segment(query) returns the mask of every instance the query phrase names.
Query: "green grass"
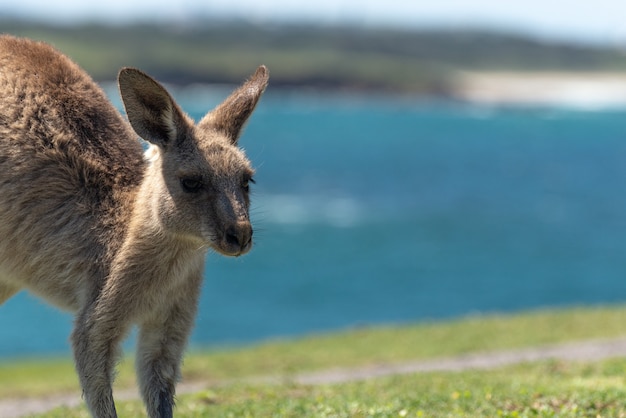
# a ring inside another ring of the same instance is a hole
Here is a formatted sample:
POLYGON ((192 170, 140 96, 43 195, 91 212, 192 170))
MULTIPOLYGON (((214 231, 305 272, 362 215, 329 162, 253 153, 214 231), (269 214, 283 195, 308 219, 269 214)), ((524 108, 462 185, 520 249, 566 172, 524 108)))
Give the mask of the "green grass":
MULTIPOLYGON (((613 307, 543 311, 516 315, 477 316, 449 322, 375 328, 361 328, 333 334, 306 337, 296 340, 276 341, 249 347, 202 352, 194 350, 186 357, 183 374, 186 381, 204 381, 211 390, 179 397, 178 417, 231 416, 339 417, 466 416, 626 416, 626 359, 585 364, 558 362, 543 362, 488 371, 470 371, 455 373, 426 373, 369 380, 365 382, 320 386, 308 386, 289 383, 294 373, 337 367, 356 367, 495 350, 517 348, 587 339, 607 338, 626 335, 626 307, 613 307), (232 383, 233 378, 264 375, 282 376, 283 384, 254 384, 232 383)), ((0 365, 0 398, 42 396, 79 391, 71 360, 19 361, 0 365)), ((132 387, 133 383, 132 358, 122 362, 116 388, 132 387)), ((140 402, 119 402, 118 406, 121 417, 145 416, 140 402)), ((85 409, 59 409, 40 417, 87 417, 85 409)))
MULTIPOLYGON (((278 387, 258 386, 235 387, 221 392, 196 394, 180 399, 182 416, 289 417, 348 417, 457 416, 480 417, 513 416, 594 416, 611 412, 611 416, 626 412, 624 380, 626 361, 584 366, 553 362, 546 362, 530 366, 526 365, 486 372, 434 373, 399 376, 354 383, 319 387, 284 385, 278 387)), ((132 416, 139 414, 138 403, 126 405, 132 416)))
MULTIPOLYGON (((177 417, 418 417, 615 417, 626 416, 626 387, 624 379, 626 375, 626 360, 611 360, 592 364, 580 364, 552 361, 508 367, 490 371, 450 373, 429 373, 390 377, 340 385, 308 386, 290 384, 276 385, 231 385, 180 397, 177 417)), ((141 402, 120 402, 118 406, 120 417, 145 416, 141 402)), ((85 408, 75 409, 60 408, 39 418, 75 418, 88 416, 85 408)))

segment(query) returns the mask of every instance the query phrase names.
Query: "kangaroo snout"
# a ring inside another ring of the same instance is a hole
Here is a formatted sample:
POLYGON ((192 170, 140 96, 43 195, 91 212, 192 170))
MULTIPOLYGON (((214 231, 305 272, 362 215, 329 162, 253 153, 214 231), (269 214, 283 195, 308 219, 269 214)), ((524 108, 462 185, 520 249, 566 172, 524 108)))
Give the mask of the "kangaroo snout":
POLYGON ((253 230, 250 221, 239 221, 238 223, 232 224, 225 229, 223 238, 220 250, 224 255, 239 256, 248 252, 252 246, 252 240, 253 230))

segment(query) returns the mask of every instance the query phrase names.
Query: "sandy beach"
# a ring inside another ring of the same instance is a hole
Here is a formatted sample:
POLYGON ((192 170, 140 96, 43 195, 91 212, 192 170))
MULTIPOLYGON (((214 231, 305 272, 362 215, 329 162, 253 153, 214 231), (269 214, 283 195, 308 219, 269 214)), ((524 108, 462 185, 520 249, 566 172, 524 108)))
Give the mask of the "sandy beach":
POLYGON ((626 107, 626 73, 578 72, 464 72, 459 75, 457 82, 456 94, 460 99, 479 104, 492 105, 550 106, 579 108, 591 110, 595 109, 618 108, 626 107))

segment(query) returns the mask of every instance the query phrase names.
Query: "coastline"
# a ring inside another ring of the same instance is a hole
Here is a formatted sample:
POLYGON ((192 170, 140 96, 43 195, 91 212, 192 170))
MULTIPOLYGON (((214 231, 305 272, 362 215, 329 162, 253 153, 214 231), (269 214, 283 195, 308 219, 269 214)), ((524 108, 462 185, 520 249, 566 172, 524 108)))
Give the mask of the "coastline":
MULTIPOLYGON (((459 71, 451 75, 446 87, 433 94, 434 87, 422 91, 404 90, 389 86, 365 87, 354 87, 339 81, 333 86, 320 86, 304 82, 285 85, 278 82, 272 85, 270 96, 274 93, 288 98, 293 94, 302 94, 331 99, 359 96, 414 99, 430 101, 447 101, 460 102, 481 107, 562 108, 587 111, 614 110, 626 109, 626 72, 620 72, 512 71, 459 71)), ((204 108, 207 94, 214 95, 223 94, 223 90, 232 88, 230 84, 222 84, 196 82, 188 84, 167 84, 169 88, 184 100, 204 108)), ((117 93, 117 82, 110 80, 101 80, 99 83, 116 106, 121 106, 117 93)))

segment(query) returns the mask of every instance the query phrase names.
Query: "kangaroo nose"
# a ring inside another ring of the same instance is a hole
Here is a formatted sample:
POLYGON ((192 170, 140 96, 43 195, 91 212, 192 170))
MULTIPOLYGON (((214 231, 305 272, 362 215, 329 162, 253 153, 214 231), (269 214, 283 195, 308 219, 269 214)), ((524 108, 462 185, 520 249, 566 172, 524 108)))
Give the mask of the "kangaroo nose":
POLYGON ((251 243, 253 232, 250 222, 239 222, 236 224, 228 227, 225 232, 225 239, 228 245, 237 250, 236 252, 241 254, 249 249, 251 243))

